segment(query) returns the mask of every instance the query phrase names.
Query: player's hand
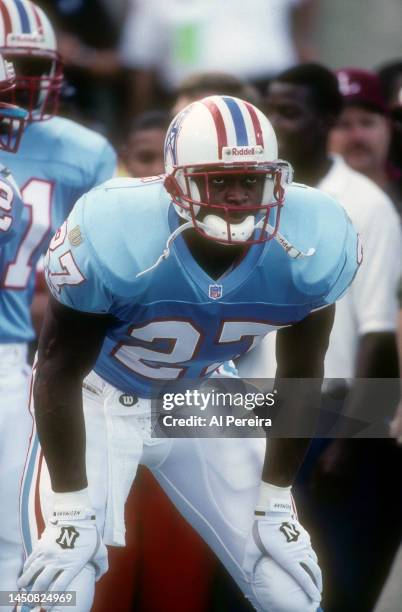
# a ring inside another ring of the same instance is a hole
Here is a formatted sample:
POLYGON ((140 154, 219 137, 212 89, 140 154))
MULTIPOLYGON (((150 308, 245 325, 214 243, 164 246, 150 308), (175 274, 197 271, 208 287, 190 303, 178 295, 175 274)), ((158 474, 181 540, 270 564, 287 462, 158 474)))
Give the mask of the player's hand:
POLYGON ((402 400, 398 406, 395 414, 393 419, 390 424, 390 435, 397 440, 398 444, 402 445, 402 400))
POLYGON ((40 539, 25 562, 23 572, 18 581, 18 587, 36 591, 61 591, 68 590, 68 586, 76 575, 89 563, 94 564, 97 581, 108 569, 107 550, 103 543, 95 521, 94 511, 88 510, 69 510, 55 513, 47 525, 40 539))
POLYGON ((293 509, 294 504, 289 490, 288 495, 288 502, 272 500, 267 507, 257 506, 255 513, 255 520, 247 542, 243 564, 243 568, 249 580, 254 581, 259 562, 266 557, 271 558, 297 582, 310 599, 318 604, 321 600, 322 584, 322 578, 316 554, 312 548, 309 535, 299 522, 293 509))

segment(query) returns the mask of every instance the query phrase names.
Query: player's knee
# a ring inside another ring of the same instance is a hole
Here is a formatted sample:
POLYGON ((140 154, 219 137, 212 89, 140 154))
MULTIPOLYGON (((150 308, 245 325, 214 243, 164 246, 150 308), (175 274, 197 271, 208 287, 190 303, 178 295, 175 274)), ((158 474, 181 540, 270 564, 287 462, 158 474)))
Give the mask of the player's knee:
POLYGON ((254 576, 254 580, 252 584, 254 595, 259 605, 264 612, 317 612, 318 604, 310 599, 300 585, 284 570, 275 562, 265 556, 257 565, 254 576))

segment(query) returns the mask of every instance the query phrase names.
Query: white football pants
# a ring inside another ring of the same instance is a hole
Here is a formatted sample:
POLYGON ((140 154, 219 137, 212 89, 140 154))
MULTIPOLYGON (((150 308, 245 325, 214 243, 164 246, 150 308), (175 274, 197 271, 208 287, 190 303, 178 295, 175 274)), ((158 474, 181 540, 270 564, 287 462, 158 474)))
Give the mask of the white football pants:
MULTIPOLYGON (((150 400, 139 400, 138 404, 128 407, 119 402, 122 393, 93 373, 86 378, 83 392, 87 442, 86 462, 90 496, 105 544, 124 545, 124 506, 139 463, 148 467, 181 513, 211 547, 257 610, 262 610, 256 602, 252 588, 241 568, 246 540, 253 521, 253 513, 257 500, 265 449, 265 438, 249 439, 157 439, 151 437, 150 418, 150 400)), ((33 434, 22 488, 21 503, 22 531, 27 556, 43 530, 46 519, 52 508, 52 495, 48 472, 39 445, 37 436, 33 434)), ((90 610, 94 593, 94 571, 92 566, 87 566, 71 584, 69 590, 77 591, 77 606, 68 609, 83 612, 90 610)), ((154 530, 163 529, 163 525, 156 525, 154 530)))
POLYGON ((30 433, 32 428, 32 419, 28 410, 28 390, 30 369, 26 362, 27 356, 27 348, 25 344, 1 344, 0 349, 0 591, 13 591, 17 590, 16 582, 22 568, 23 556, 23 550, 19 522, 19 494, 23 469, 27 454, 30 433))

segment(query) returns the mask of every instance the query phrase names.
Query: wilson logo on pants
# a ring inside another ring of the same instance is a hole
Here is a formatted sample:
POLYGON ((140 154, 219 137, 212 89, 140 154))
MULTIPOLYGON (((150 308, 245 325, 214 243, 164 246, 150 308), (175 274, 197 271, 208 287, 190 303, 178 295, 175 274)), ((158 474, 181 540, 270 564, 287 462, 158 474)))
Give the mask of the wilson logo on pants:
POLYGON ((75 544, 76 539, 79 537, 79 534, 75 528, 76 527, 68 526, 66 527, 61 527, 60 536, 56 540, 60 547, 64 549, 73 549, 75 544))

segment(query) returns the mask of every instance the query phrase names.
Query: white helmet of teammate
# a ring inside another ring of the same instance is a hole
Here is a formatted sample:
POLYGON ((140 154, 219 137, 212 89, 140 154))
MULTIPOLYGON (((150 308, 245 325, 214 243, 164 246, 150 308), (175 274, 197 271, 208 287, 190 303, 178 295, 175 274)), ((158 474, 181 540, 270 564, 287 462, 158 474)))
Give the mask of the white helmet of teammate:
POLYGON ((15 94, 11 100, 29 111, 29 121, 38 121, 50 118, 57 112, 63 79, 63 67, 60 56, 57 51, 56 38, 52 25, 42 9, 29 0, 0 0, 0 51, 6 59, 13 61, 16 72, 16 83, 15 94))
POLYGON ((6 60, 0 54, 0 151, 16 152, 18 148, 23 132, 25 126, 25 122, 28 115, 27 111, 19 107, 2 101, 5 97, 9 97, 10 92, 14 91, 16 81, 14 68, 12 63, 6 60))
POLYGON ((277 159, 278 151, 276 136, 270 122, 260 110, 248 102, 230 96, 210 96, 189 105, 174 118, 167 132, 165 143, 165 166, 166 172, 165 187, 171 196, 177 213, 184 219, 191 222, 196 231, 206 237, 224 244, 250 244, 262 242, 272 239, 278 231, 281 207, 284 201, 285 186, 292 181, 292 169, 288 163, 277 159), (261 202, 256 205, 235 205, 210 201, 208 182, 214 176, 222 177, 226 174, 249 175, 263 175, 264 179, 261 202), (241 217, 241 213, 245 213, 239 222, 233 222, 233 217, 241 217))

